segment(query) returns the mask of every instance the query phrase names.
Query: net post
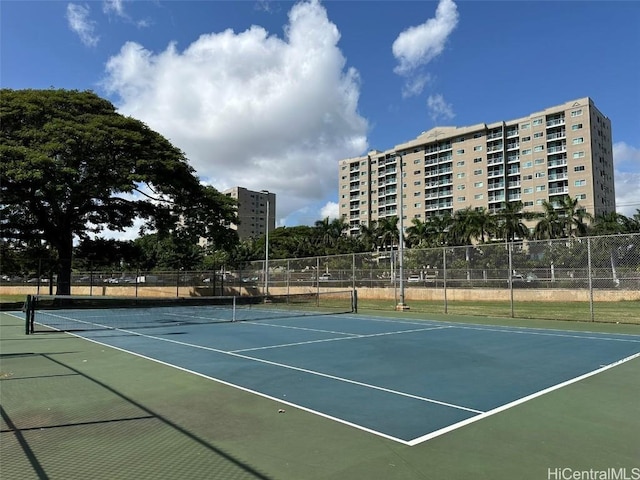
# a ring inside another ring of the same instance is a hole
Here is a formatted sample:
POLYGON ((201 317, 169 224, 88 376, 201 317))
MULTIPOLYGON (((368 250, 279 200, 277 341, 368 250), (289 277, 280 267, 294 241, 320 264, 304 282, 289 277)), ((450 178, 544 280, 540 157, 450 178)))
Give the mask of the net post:
POLYGON ((231 298, 233 298, 232 303, 232 322, 235 322, 236 320, 236 297, 235 295, 231 298))
POLYGON ((358 313, 358 300, 357 289, 353 289, 352 296, 352 310, 354 313, 358 313))
POLYGON ((28 294, 26 298, 25 305, 25 334, 28 335, 33 333, 32 326, 32 320, 31 322, 33 308, 32 307, 32 295, 28 294))

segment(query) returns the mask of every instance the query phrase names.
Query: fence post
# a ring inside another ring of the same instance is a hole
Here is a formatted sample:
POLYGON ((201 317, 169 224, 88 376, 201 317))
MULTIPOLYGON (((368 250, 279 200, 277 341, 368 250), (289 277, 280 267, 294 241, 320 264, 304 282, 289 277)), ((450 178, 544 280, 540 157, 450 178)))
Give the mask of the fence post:
POLYGON ((593 292, 592 273, 591 250, 591 245, 590 238, 587 238, 587 249, 588 271, 588 278, 589 296, 590 318, 593 323, 594 320, 594 311, 593 292))
POLYGON ((354 290, 355 292, 356 286, 356 260, 355 253, 352 253, 352 290, 354 290))
POLYGON ((447 272, 446 251, 446 247, 443 247, 443 280, 444 302, 444 314, 448 313, 447 289, 447 272))
POLYGON ((514 318, 514 309, 513 274, 513 265, 512 252, 513 242, 511 242, 507 244, 508 246, 508 263, 509 267, 508 276, 508 282, 510 294, 510 314, 511 318, 514 318))

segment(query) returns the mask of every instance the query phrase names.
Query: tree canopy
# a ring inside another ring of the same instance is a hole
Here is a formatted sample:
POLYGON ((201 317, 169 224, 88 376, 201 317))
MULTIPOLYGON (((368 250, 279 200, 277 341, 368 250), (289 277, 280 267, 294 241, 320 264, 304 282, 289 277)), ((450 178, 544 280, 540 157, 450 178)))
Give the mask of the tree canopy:
POLYGON ((99 233, 105 229, 122 230, 133 225, 135 218, 144 218, 149 231, 195 241, 200 236, 220 245, 232 245, 236 236, 224 225, 235 220, 235 203, 211 187, 202 185, 183 153, 166 139, 139 120, 119 114, 110 102, 89 91, 49 90, 16 90, 2 89, 0 99, 0 169, 2 202, 0 206, 1 238, 28 243, 40 242, 58 253, 58 294, 70 292, 71 261, 74 239, 85 239, 91 233, 99 233))

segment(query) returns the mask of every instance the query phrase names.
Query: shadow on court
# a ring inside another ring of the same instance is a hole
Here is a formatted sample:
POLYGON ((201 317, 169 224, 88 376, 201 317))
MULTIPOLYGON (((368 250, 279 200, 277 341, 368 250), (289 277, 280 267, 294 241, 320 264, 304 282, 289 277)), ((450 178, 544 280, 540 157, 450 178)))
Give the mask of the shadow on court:
POLYGON ((270 479, 247 462, 233 456, 115 388, 74 367, 65 361, 65 356, 75 352, 55 353, 3 353, 0 358, 2 371, 0 378, 2 386, 1 429, 2 477, 16 480, 31 478, 47 479, 100 478, 211 478, 214 471, 215 478, 238 479, 270 479))

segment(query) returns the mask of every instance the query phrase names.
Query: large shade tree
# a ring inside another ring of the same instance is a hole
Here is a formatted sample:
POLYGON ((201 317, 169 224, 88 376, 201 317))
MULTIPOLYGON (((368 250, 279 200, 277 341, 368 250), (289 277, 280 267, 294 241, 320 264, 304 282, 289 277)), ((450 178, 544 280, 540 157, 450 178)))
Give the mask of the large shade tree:
POLYGON ((110 102, 89 91, 47 90, 4 90, 0 91, 0 163, 1 191, 0 217, 1 237, 26 242, 40 241, 59 253, 58 294, 69 294, 73 241, 105 229, 122 230, 133 225, 135 218, 146 218, 148 230, 195 240, 199 235, 220 244, 233 244, 234 235, 224 225, 235 220, 235 206, 232 200, 200 182, 183 153, 162 136, 138 120, 118 114, 110 102))

